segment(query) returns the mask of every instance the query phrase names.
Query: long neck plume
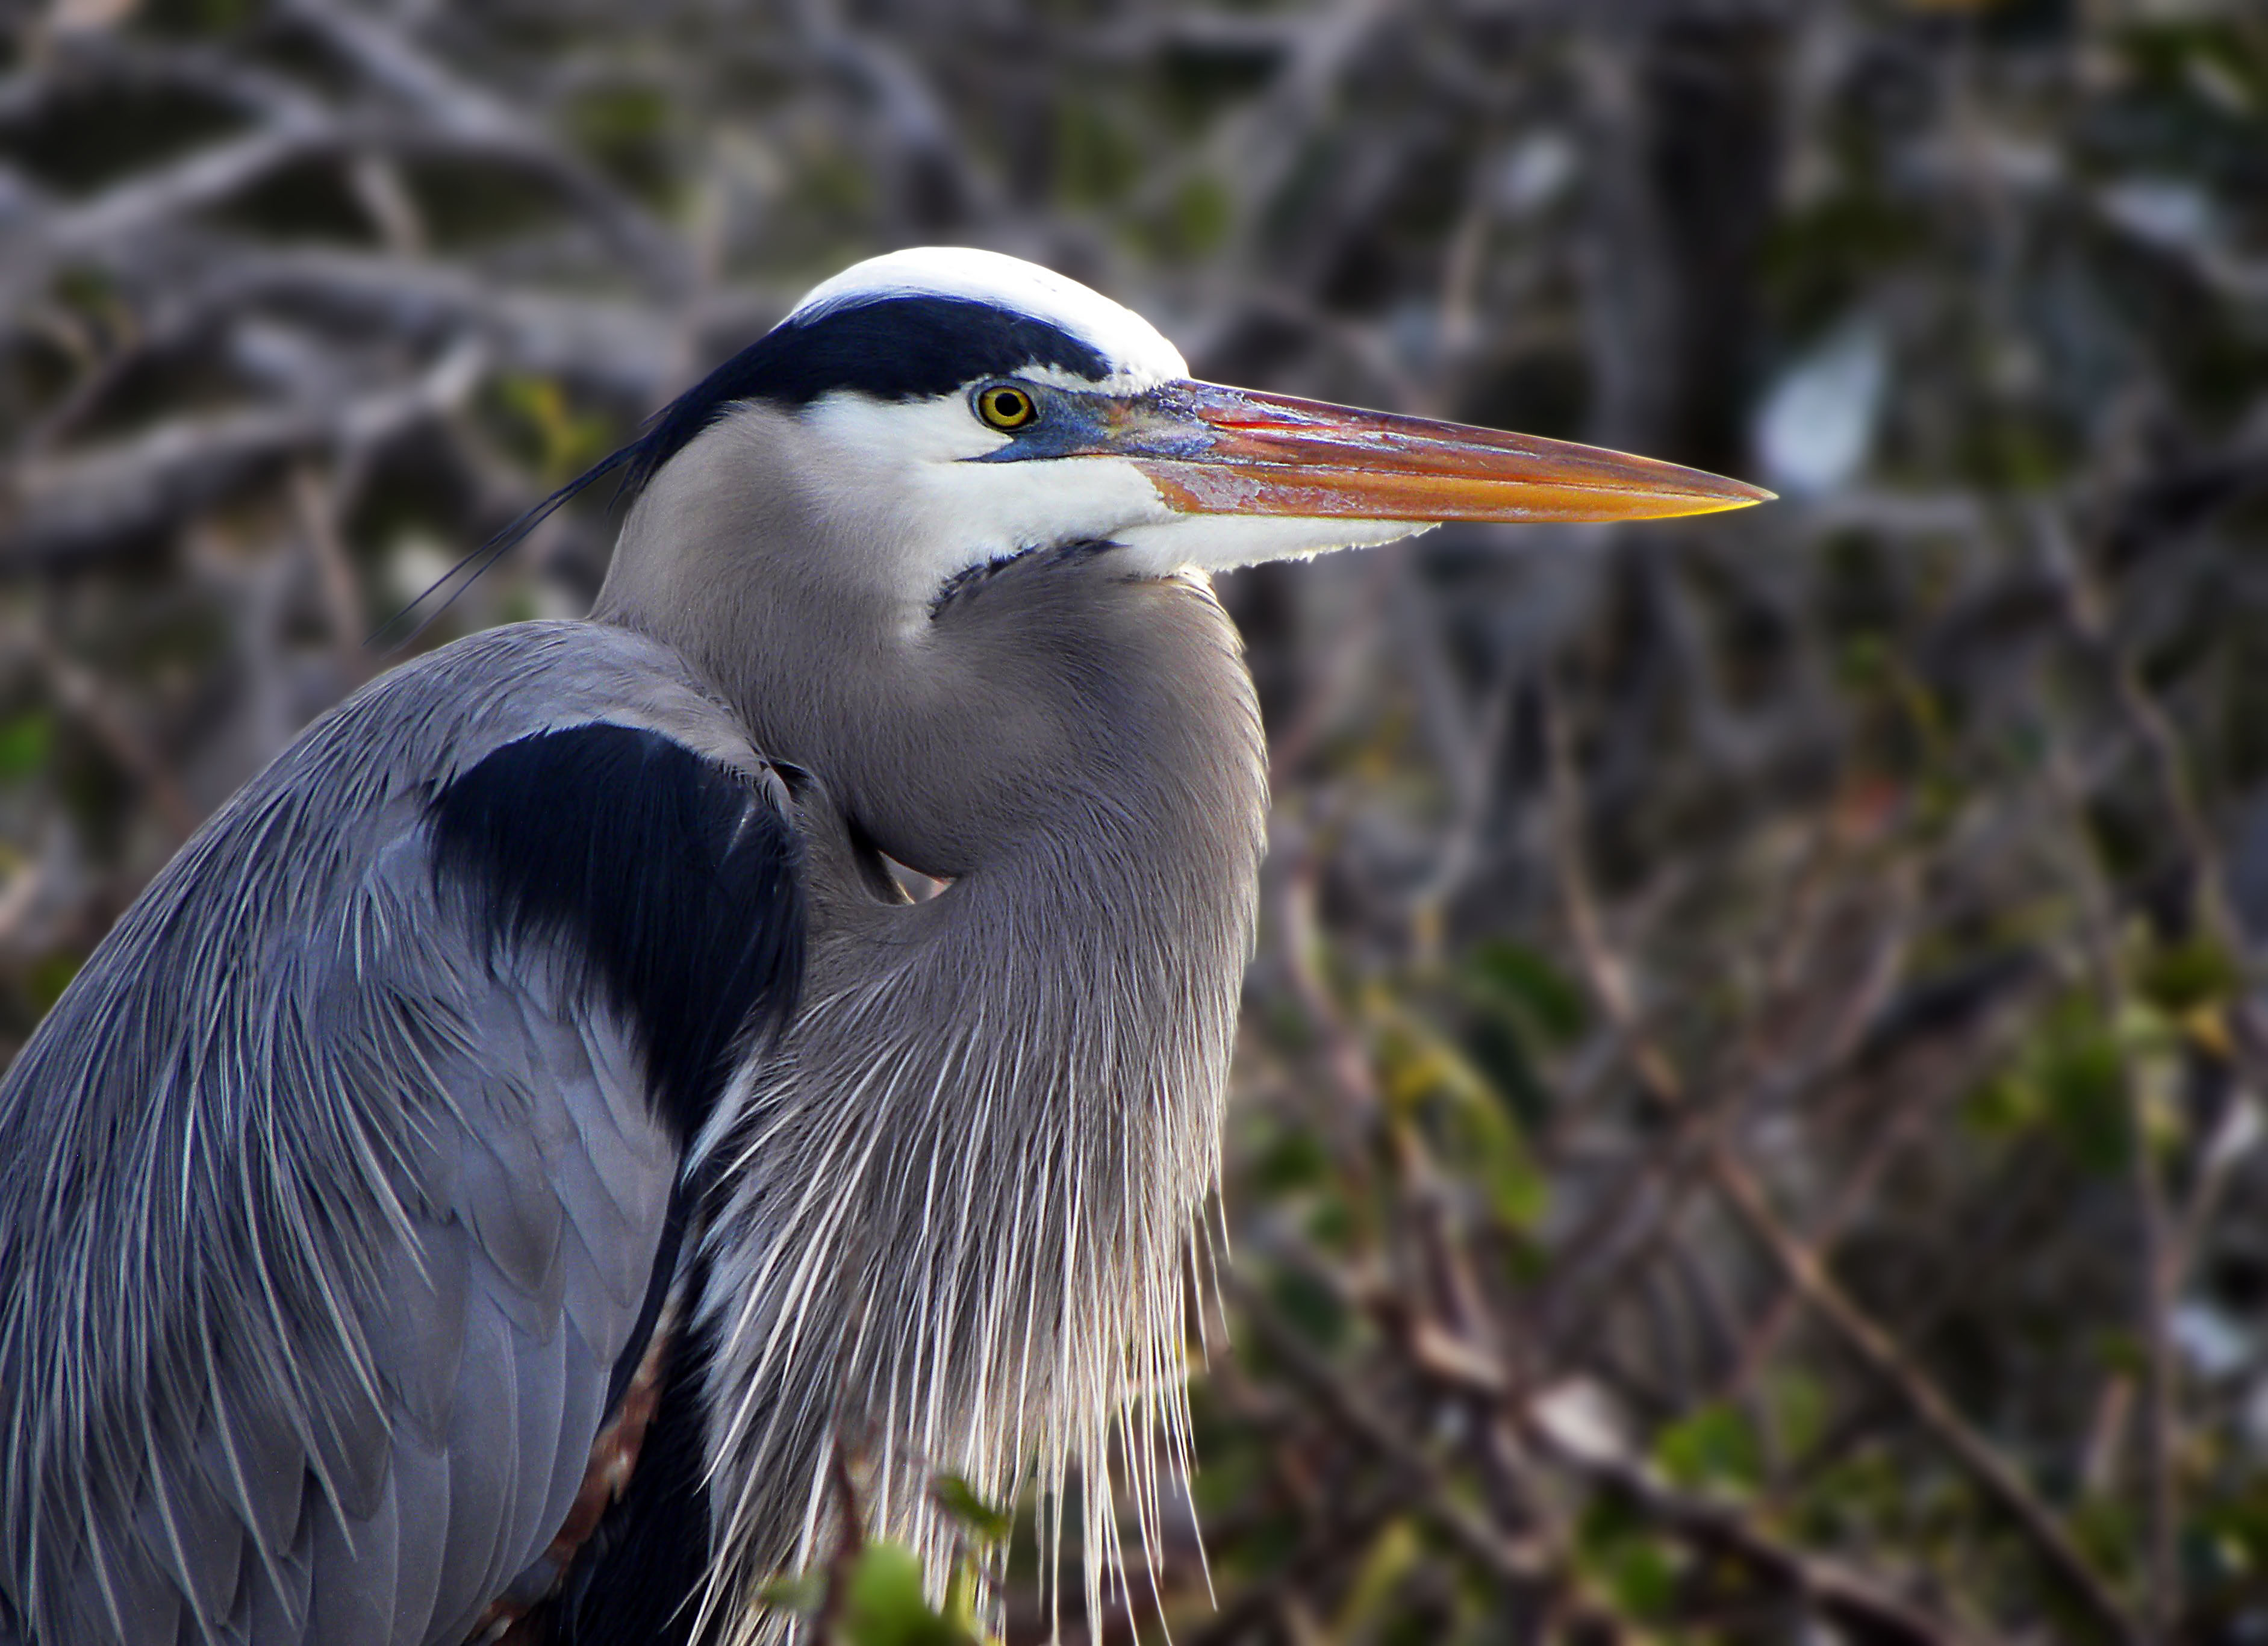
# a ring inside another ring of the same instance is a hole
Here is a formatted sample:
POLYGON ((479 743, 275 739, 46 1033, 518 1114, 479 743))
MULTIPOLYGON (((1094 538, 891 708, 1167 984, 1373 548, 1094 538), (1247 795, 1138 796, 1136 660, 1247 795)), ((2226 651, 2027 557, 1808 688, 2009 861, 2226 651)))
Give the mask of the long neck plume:
POLYGON ((990 1500, 1012 1497, 1031 1468, 1057 1501, 1074 1472, 1081 1487, 1090 1605, 1117 1543, 1111 1510, 1114 1462, 1146 1538, 1158 1524, 1159 1447, 1174 1467, 1186 1461, 1184 1251, 1216 1171, 1219 1111, 1248 924, 1249 869, 1173 888, 1104 853, 1078 875, 1068 860, 975 871, 934 902, 896 914, 910 937, 843 909, 814 962, 802 1017, 740 1094, 706 1162, 722 1189, 706 1245, 713 1503, 723 1566, 746 1582, 822 1555, 835 1532, 832 1472, 838 1447, 869 1464, 869 1524, 943 1562, 952 1545, 928 1490, 935 1474, 957 1474, 990 1500))
POLYGON ((690 618, 615 586, 600 615, 657 631, 710 669, 769 750, 808 767, 817 780, 806 803, 813 929, 802 1009, 781 1041, 750 1066, 698 1148, 709 1210, 701 1251, 717 1614, 733 1642, 762 1637, 747 1601, 767 1577, 824 1556, 836 1537, 837 1457, 865 1463, 869 1527, 911 1542, 940 1574, 954 1540, 928 1487, 946 1473, 998 1501, 1035 1475, 1055 1508, 1045 1535, 1060 1540, 1065 1483, 1079 1480, 1089 1608, 1116 1553, 1114 1475, 1153 1554, 1161 1476, 1187 1460, 1185 1259, 1217 1170, 1220 1113, 1261 850, 1266 779, 1256 712, 1233 629, 1201 579, 1127 581, 1095 550, 1037 553, 998 571, 909 633, 887 609, 844 632, 842 601, 799 621, 782 598, 703 601, 690 618), (954 883, 918 905, 881 900, 856 864, 853 832, 954 883), (770 632, 756 644, 714 627, 727 608, 770 632), (830 668, 797 641, 798 630, 829 633, 830 668))

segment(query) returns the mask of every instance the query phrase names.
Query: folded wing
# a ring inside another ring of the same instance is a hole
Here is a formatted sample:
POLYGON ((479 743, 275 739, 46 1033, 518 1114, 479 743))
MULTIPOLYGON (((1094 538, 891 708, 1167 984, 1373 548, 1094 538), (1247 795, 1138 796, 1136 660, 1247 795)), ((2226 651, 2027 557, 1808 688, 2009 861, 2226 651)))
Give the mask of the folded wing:
POLYGON ((615 630, 532 624, 482 635, 393 674, 317 725, 202 830, 105 941, 0 1088, 0 1642, 448 1646, 548 1586, 597 1440, 648 1346, 675 1268, 682 1155, 730 1067, 793 998, 801 932, 792 827, 780 783, 668 652, 615 630))

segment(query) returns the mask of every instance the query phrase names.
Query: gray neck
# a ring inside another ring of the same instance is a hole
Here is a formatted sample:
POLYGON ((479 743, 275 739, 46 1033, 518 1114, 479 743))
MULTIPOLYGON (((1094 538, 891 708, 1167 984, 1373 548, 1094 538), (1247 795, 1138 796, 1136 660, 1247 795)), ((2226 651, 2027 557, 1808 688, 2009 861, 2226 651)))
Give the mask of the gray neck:
POLYGON ((932 614, 936 589, 912 568, 934 558, 916 539, 929 525, 843 496, 840 484, 821 496, 799 462, 795 418, 747 407, 705 432, 659 474, 632 511, 593 616, 649 633, 683 653, 741 712, 766 753, 819 773, 856 828, 889 855, 932 875, 954 878, 1054 846, 1066 829, 1111 813, 1138 823, 1130 806, 1155 792, 1155 822, 1179 829, 1174 792, 1245 777, 1253 713, 1234 635, 1200 587, 1175 580, 1123 581, 1107 552, 1081 560, 1036 556, 978 579, 932 614))
POLYGON ((1152 1421, 1183 1449, 1184 1259, 1193 1221, 1216 1178, 1219 1116, 1262 841, 1266 778, 1256 712, 1232 627, 1201 580, 1123 579, 1108 552, 1031 555, 966 587, 939 609, 890 592, 887 540, 845 541, 799 500, 762 413, 708 434, 666 469, 632 514, 597 616, 648 631, 684 653, 740 711, 766 752, 808 768, 813 926, 803 1010, 778 1048, 735 1088, 701 1148, 718 1190, 705 1242, 718 1601, 730 1618, 753 1583, 823 1554, 834 1532, 828 1474, 838 1442, 872 1464, 870 1519, 942 1561, 952 1546, 925 1487, 934 1472, 955 1473, 993 1498, 1011 1496, 1031 1468, 1056 1489, 1077 1470, 1090 1538, 1109 1527, 1111 1434, 1121 1428, 1145 1518, 1154 1510, 1152 1421), (954 885, 915 906, 882 902, 855 868, 850 831, 954 885))

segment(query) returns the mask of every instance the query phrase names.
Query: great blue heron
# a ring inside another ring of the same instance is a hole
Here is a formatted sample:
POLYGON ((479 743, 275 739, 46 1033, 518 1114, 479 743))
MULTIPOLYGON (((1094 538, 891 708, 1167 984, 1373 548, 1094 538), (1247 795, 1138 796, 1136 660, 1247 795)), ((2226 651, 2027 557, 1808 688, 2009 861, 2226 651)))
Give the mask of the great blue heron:
POLYGON ((1443 519, 1597 520, 1736 508, 1766 493, 1642 458, 1195 383, 1175 349, 1137 314, 1045 269, 982 251, 928 249, 873 259, 826 283, 610 460, 634 498, 592 619, 496 628, 405 663, 317 721, 199 830, 96 949, 0 1086, 0 1643, 449 1645, 537 1618, 557 1642, 761 1639, 765 1580, 829 1547, 837 1446, 868 1459, 871 1524, 942 1559, 932 1470, 996 1495, 1079 1472, 1089 1541, 1109 1542, 1111 1456, 1146 1528, 1158 1502, 1152 1421, 1184 1458, 1182 1257, 1210 1185, 1263 834, 1265 765, 1254 694, 1206 572, 1390 540, 1443 519), (883 857, 950 884, 910 902, 883 857))

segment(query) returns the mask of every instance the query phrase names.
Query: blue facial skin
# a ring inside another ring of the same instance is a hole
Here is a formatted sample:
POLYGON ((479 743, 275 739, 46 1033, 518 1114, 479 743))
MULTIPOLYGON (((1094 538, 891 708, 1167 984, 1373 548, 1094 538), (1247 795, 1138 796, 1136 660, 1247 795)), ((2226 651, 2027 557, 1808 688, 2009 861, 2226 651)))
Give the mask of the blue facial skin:
POLYGON ((982 394, 995 388, 1012 388, 1031 399, 1035 413, 1027 424, 1006 432, 1009 444, 967 461, 993 462, 1087 455, 1111 455, 1190 459, 1203 455, 1214 443, 1213 432, 1195 415, 1189 397, 1171 383, 1131 397, 1065 390, 1020 378, 995 378, 975 382, 966 391, 973 416, 982 394))

